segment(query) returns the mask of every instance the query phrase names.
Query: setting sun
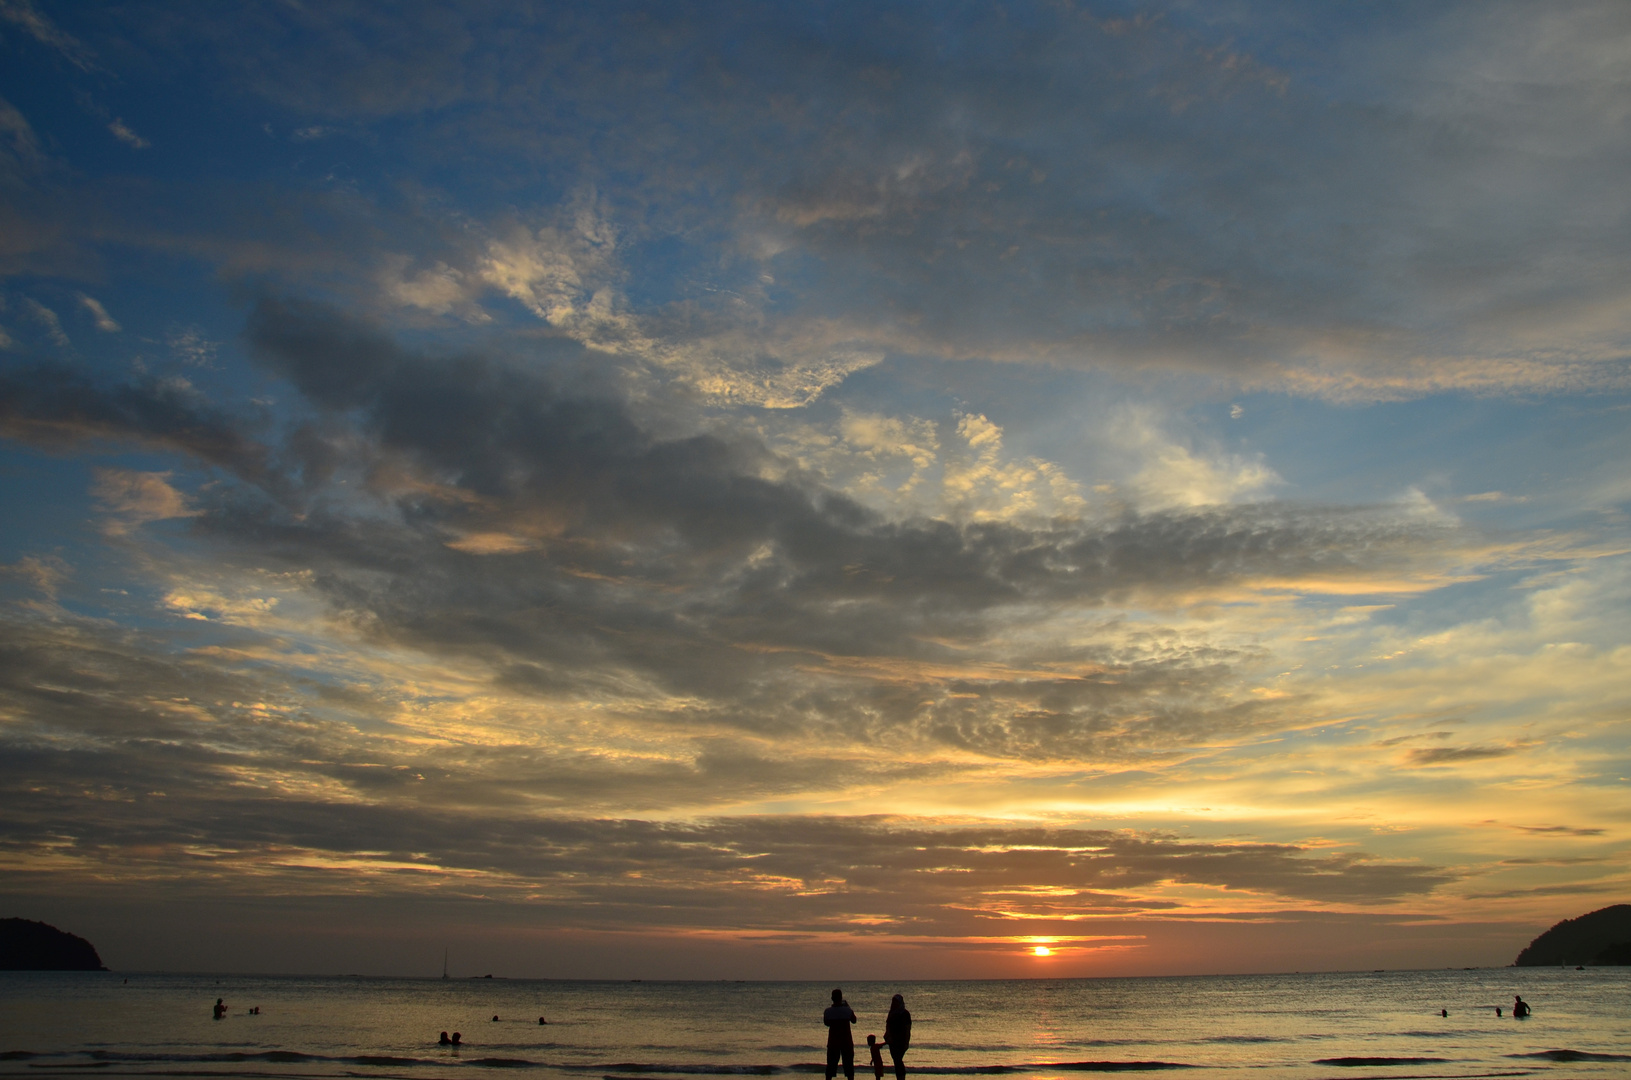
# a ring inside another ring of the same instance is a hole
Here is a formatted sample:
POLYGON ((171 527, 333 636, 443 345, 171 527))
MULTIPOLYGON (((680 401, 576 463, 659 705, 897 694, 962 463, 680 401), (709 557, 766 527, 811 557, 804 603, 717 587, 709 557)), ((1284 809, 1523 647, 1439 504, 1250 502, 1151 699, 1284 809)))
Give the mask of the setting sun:
POLYGON ((1038 957, 1051 955, 1051 950, 1048 946, 1042 945, 1036 945, 1032 951, 1038 957))

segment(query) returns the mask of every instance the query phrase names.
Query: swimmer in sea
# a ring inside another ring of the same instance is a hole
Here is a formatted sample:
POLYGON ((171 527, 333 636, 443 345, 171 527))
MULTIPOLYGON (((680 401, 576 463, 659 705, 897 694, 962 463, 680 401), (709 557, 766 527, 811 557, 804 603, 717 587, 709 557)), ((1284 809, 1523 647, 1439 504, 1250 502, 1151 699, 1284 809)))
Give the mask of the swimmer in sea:
POLYGON ((213 1008, 213 1017, 216 1021, 221 1019, 227 1014, 227 1008, 224 1004, 223 999, 218 998, 213 1008))
POLYGON ((453 1044, 446 1030, 440 1033, 438 1044, 444 1046, 453 1044))
POLYGON ((1524 1018, 1530 1015, 1531 1010, 1528 1004, 1524 1002, 1521 996, 1515 996, 1513 1008, 1513 1014, 1514 1018, 1524 1018))
POLYGON ((461 1040, 461 1033, 456 1031, 451 1035, 451 1045, 457 1047, 462 1045, 461 1040))

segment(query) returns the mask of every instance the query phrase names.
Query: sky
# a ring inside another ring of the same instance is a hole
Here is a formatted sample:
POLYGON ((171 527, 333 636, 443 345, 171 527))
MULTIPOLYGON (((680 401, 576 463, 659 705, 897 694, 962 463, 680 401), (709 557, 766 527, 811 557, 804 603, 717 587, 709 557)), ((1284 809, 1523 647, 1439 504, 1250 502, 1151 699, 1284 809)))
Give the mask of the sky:
POLYGON ((1631 897, 1631 8, 1621 3, 625 3, 0 0, 0 910, 83 934, 123 970, 440 974, 623 978, 1052 977, 1501 965, 1551 923, 1631 897))

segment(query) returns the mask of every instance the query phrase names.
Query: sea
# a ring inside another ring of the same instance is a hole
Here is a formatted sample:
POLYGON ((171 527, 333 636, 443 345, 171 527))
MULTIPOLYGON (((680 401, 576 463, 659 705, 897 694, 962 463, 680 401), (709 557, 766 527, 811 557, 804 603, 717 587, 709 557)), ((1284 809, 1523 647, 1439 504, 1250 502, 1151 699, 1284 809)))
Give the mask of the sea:
MULTIPOLYGON (((0 972, 0 1077, 118 1075, 228 1077, 346 1077, 454 1080, 511 1073, 541 1080, 676 1080, 744 1076, 813 1076, 824 1072, 825 1031, 820 1020, 833 984, 808 982, 593 981, 0 972), (437 1045, 442 1031, 461 1033, 459 1048, 437 1045), (211 1018, 217 997, 228 1007, 222 1020, 211 1018)), ((915 1019, 907 1074, 924 1077, 986 1076, 1065 1080, 1092 1073, 1185 1074, 1206 1080, 1310 1080, 1314 1078, 1631 1077, 1631 968, 1505 969, 1009 981, 860 982, 842 985, 856 1014, 857 1076, 873 1080, 864 1037, 881 1032, 891 994, 902 994, 915 1019), (1515 994, 1532 1005, 1532 1016, 1512 1017, 1515 994)))

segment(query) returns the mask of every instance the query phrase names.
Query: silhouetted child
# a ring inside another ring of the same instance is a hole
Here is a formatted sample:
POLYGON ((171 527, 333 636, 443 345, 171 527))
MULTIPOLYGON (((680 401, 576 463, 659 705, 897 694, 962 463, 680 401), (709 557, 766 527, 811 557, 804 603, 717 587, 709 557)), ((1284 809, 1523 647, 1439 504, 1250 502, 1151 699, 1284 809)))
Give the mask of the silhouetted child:
POLYGON ((875 1074, 876 1080, 882 1080, 884 1073, 884 1065, 881 1055, 881 1045, 877 1041, 876 1035, 868 1034, 867 1039, 871 1057, 871 1065, 875 1074))

